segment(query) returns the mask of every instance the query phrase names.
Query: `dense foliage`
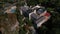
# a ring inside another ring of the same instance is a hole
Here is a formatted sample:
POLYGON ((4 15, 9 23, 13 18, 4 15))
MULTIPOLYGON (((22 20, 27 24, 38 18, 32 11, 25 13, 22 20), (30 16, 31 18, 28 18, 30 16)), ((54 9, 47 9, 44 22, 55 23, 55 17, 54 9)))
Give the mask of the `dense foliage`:
MULTIPOLYGON (((38 4, 43 6, 46 7, 47 11, 48 10, 49 13, 50 11, 51 17, 46 23, 44 23, 42 27, 37 30, 39 31, 38 34, 40 31, 40 34, 60 34, 60 0, 27 0, 27 3, 30 7, 30 5, 34 5, 33 6, 38 4)), ((20 25, 24 22, 20 20, 23 20, 20 18, 22 18, 20 14, 19 15, 19 10, 17 13, 17 17, 19 18, 17 18, 20 23, 20 25)), ((8 2, 13 3, 13 1, 1 0, 0 5, 0 7, 1 5, 2 7, 1 2, 5 3, 3 2, 8 2)), ((22 31, 24 29, 20 28, 21 30, 19 31, 22 31)), ((19 3, 20 3, 20 1, 16 2, 19 3)), ((17 8, 17 10, 18 10, 18 9, 17 8)), ((25 31, 23 31, 23 32, 24 32, 25 31)))

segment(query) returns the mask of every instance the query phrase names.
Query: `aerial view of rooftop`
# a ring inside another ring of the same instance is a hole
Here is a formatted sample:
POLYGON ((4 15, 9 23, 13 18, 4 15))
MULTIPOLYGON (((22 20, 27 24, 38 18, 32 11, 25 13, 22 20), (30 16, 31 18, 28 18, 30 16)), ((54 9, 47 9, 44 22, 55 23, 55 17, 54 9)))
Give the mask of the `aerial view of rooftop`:
POLYGON ((60 34, 60 0, 0 0, 0 34, 60 34))

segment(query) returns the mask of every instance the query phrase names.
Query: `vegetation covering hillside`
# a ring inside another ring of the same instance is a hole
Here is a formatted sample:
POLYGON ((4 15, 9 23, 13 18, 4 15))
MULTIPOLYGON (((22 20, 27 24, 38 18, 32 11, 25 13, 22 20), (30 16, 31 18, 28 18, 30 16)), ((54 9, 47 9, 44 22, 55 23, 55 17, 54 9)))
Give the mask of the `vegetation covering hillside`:
MULTIPOLYGON (((38 29, 38 32, 39 34, 60 34, 60 0, 27 0, 27 4, 28 6, 32 5, 32 6, 34 6, 38 4, 45 7, 51 15, 51 18, 46 23, 44 23, 42 27, 38 29)), ((25 30, 21 27, 21 24, 23 24, 23 21, 22 21, 23 16, 20 15, 20 13, 18 9, 19 9, 19 6, 21 6, 21 3, 20 3, 22 1, 18 0, 17 5, 16 6, 18 7, 17 10, 16 10, 17 12, 16 11, 17 18, 20 24, 20 31, 19 30, 20 34, 24 34, 25 33, 25 30)), ((9 2, 9 3, 14 3, 13 1, 7 1, 7 0, 0 0, 0 8, 2 8, 4 4, 4 1, 6 3, 6 2, 9 2), (1 3, 1 2, 3 2, 1 3)), ((1 21, 1 19, 7 18, 5 16, 8 16, 4 14, 2 14, 2 12, 0 12, 1 15, 0 15, 0 21, 1 21), (5 16, 4 16, 5 15, 5 16)), ((31 22, 29 22, 29 25, 31 22)), ((24 3, 23 3, 24 4, 24 3)), ((27 20, 28 21, 28 20, 27 20)))

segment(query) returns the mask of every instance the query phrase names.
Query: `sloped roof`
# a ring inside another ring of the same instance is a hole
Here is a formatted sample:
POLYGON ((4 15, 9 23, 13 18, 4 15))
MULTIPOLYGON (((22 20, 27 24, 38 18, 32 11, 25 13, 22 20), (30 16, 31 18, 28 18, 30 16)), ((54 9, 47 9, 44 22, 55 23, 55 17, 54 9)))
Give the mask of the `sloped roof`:
POLYGON ((40 16, 34 13, 30 16, 35 19, 36 19, 36 20, 40 18, 40 16))
POLYGON ((26 11, 30 8, 27 6, 22 6, 19 8, 23 11, 26 11))
POLYGON ((48 20, 50 17, 51 16, 50 13, 47 12, 44 16, 42 16, 38 19, 33 22, 38 25, 36 26, 39 27, 44 23, 47 21, 48 21, 48 20))
POLYGON ((45 18, 46 17, 42 16, 34 22, 37 24, 45 19, 45 18))

